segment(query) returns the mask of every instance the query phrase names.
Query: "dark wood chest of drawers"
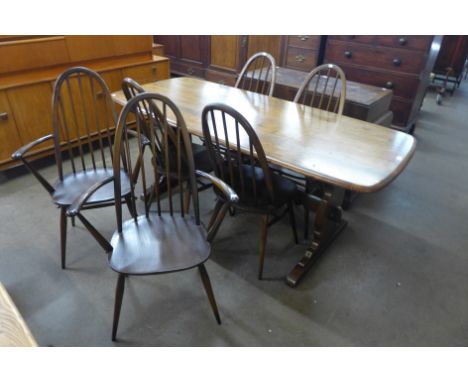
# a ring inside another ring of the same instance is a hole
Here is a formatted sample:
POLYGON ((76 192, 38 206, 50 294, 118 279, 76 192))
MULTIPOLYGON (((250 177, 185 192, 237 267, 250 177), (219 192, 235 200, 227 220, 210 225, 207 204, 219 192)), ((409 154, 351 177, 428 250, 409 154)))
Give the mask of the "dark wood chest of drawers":
POLYGON ((320 49, 322 40, 322 36, 316 35, 289 35, 282 37, 281 45, 281 51, 282 53, 280 63, 281 66, 287 68, 305 71, 310 71, 317 66, 320 58, 320 49))
POLYGON ((342 67, 348 80, 364 83, 393 90, 394 95, 390 109, 394 112, 393 124, 402 130, 413 131, 417 116, 438 51, 438 45, 432 42, 440 42, 441 36, 387 36, 368 35, 366 36, 328 36, 324 56, 324 62, 332 62, 342 67))

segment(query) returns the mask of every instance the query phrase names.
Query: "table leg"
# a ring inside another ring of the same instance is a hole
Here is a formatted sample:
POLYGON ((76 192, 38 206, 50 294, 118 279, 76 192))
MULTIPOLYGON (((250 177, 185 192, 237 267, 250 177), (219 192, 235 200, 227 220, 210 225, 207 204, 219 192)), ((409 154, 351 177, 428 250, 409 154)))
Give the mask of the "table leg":
POLYGON ((296 287, 302 278, 309 270, 313 264, 325 251, 342 231, 346 227, 347 223, 342 217, 342 212, 341 205, 343 201, 344 194, 344 190, 337 187, 325 186, 323 195, 316 209, 316 213, 314 223, 313 238, 311 243, 305 254, 299 262, 295 265, 286 278, 286 284, 292 287, 296 287))

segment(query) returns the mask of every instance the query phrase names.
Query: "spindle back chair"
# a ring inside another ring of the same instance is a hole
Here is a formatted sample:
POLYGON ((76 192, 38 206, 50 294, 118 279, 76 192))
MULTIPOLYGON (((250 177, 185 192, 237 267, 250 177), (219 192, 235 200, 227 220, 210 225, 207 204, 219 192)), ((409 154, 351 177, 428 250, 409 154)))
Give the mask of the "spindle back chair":
MULTIPOLYGON (((245 117, 236 110, 225 104, 214 103, 206 106, 202 113, 202 126, 204 138, 206 143, 215 175, 233 188, 239 197, 239 201, 236 205, 236 209, 262 215, 258 278, 262 278, 268 226, 279 220, 285 212, 289 212, 295 241, 297 244, 297 238, 293 206, 293 201, 296 195, 296 187, 294 183, 275 174, 270 171, 262 145, 255 131, 245 117), (278 213, 285 207, 283 214, 278 213)), ((219 194, 219 202, 220 206, 225 202, 219 194)))
MULTIPOLYGON (((111 268, 119 274, 117 282, 112 339, 115 340, 118 326, 126 276, 131 275, 148 275, 175 272, 198 267, 202 281, 216 319, 220 324, 220 318, 208 274, 203 264, 210 256, 210 245, 228 209, 237 199, 235 192, 220 180, 211 175, 195 169, 191 142, 183 116, 175 104, 165 96, 152 93, 142 93, 134 96, 127 102, 120 115, 115 136, 114 153, 114 186, 116 198, 115 205, 117 228, 110 242, 111 246, 109 264, 111 268), (166 185, 162 191, 159 181, 154 182, 155 207, 145 203, 137 204, 137 185, 133 177, 128 175, 132 207, 135 213, 131 219, 123 221, 122 204, 119 197, 123 195, 120 178, 123 174, 117 170, 123 168, 127 174, 137 159, 142 157, 139 179, 145 201, 148 197, 147 192, 149 182, 162 177, 168 180, 166 185), (223 196, 224 203, 214 212, 206 229, 201 223, 198 194, 196 183, 197 177, 210 181, 223 196), (188 213, 184 207, 184 195, 188 195, 193 201, 193 214, 188 213), (145 146, 151 154, 151 161, 142 158, 145 146), (129 133, 133 130, 138 139, 130 140, 129 133)), ((102 182, 68 209, 70 215, 75 214, 91 195, 106 183, 102 182)))
MULTIPOLYGON (((65 269, 66 257, 67 219, 66 210, 70 205, 95 184, 113 177, 113 134, 116 123, 116 114, 109 90, 105 82, 96 72, 84 67, 73 67, 62 73, 57 79, 54 85, 52 100, 52 134, 39 139, 25 146, 12 155, 14 159, 20 159, 50 194, 54 204, 61 208, 60 221, 61 265, 65 269), (33 167, 26 157, 27 152, 37 145, 49 139, 53 140, 58 174, 58 180, 53 186, 33 167)), ((114 190, 112 184, 108 184, 92 196, 81 208, 86 209, 114 205, 114 190)), ((109 243, 79 211, 76 216, 105 250, 109 249, 109 243)), ((121 178, 121 196, 125 201, 129 201, 129 180, 124 174, 121 178)), ((71 222, 74 226, 74 217, 71 222)))
MULTIPOLYGON (((197 169, 208 173, 212 171, 211 165, 206 148, 203 144, 192 142, 192 148, 195 167, 197 169)), ((144 89, 138 82, 128 77, 123 79, 122 84, 122 88, 125 96, 128 101, 136 95, 146 92, 144 89)), ((137 107, 141 108, 139 115, 144 115, 150 112, 147 103, 142 103, 137 107)), ((204 183, 198 180, 198 191, 202 191, 210 188, 210 183, 204 183)), ((166 179, 163 174, 160 180, 161 186, 165 186, 166 179)), ((150 199, 146 202, 151 203, 154 199, 154 194, 150 192, 150 199)), ((160 146, 160 142, 156 141, 156 146, 160 146)), ((170 118, 174 118, 173 114, 170 118)), ((189 203, 189 198, 186 202, 189 203)), ((185 207, 188 208, 188 203, 185 207)), ((170 125, 173 122, 169 122, 170 125)))
MULTIPOLYGON (((344 71, 338 66, 329 62, 313 69, 305 78, 294 98, 294 102, 335 113, 339 116, 342 115, 345 103, 346 95, 346 77, 344 71)), ((322 185, 318 182, 309 180, 288 171, 277 170, 284 175, 293 179, 297 182, 304 185, 305 192, 321 197, 323 193, 322 185)), ((309 228, 309 210, 305 206, 304 215, 304 235, 307 239, 309 228)))
POLYGON ((342 115, 346 97, 346 78, 345 74, 341 68, 334 64, 328 63, 315 68, 307 75, 296 94, 294 102, 332 112, 337 114, 342 115))
POLYGON ((250 57, 245 64, 240 73, 235 85, 236 88, 247 90, 266 95, 271 96, 273 95, 276 79, 276 63, 274 58, 271 54, 264 52, 258 52, 250 57))

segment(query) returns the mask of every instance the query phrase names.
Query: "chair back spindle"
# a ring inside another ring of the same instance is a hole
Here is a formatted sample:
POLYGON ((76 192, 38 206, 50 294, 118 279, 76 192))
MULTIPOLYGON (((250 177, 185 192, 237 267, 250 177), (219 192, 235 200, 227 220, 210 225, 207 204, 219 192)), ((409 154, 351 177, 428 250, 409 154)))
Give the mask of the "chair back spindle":
MULTIPOLYGON (((148 186, 154 181, 153 189, 157 212, 159 216, 168 209, 171 216, 179 212, 184 217, 183 198, 187 192, 193 200, 195 222, 199 224, 200 220, 194 161, 189 135, 181 112, 171 100, 164 96, 152 93, 141 93, 134 96, 127 102, 120 115, 115 136, 114 153, 114 158, 120 158, 120 161, 114 161, 115 181, 116 211, 118 231, 122 232, 122 204, 119 198, 121 194, 119 168, 132 169, 136 158, 141 158, 140 178, 144 200, 148 200, 148 186), (148 164, 143 157, 144 145, 148 146, 152 161, 148 164), (136 133, 136 139, 131 140, 128 133, 132 128, 136 133), (136 114, 136 124, 134 119, 136 114), (176 208, 178 203, 180 208, 176 208)), ((130 177, 131 189, 131 197, 135 212, 137 208, 135 201, 138 197, 136 190, 136 180, 130 177)), ((144 203, 144 213, 148 218, 150 211, 150 204, 144 203)), ((133 217, 137 219, 138 213, 133 217)))
POLYGON ((271 54, 264 52, 258 52, 249 58, 240 73, 235 85, 236 88, 247 90, 266 95, 272 96, 274 89, 276 78, 276 63, 274 58, 271 54))
POLYGON ((306 76, 294 99, 294 102, 342 115, 346 97, 346 78, 342 69, 336 65, 332 64, 325 64, 315 68, 306 76))
POLYGON ((253 206, 257 206, 261 203, 273 203, 274 197, 272 179, 263 148, 255 131, 250 124, 238 111, 227 105, 216 103, 205 106, 202 114, 203 133, 215 174, 219 178, 231 186, 239 196, 241 204, 253 206))
POLYGON ((112 136, 116 123, 117 117, 109 89, 104 81, 96 72, 84 67, 75 67, 67 70, 59 76, 54 85, 52 104, 52 120, 54 135, 55 152, 59 177, 63 181, 63 152, 70 158, 71 170, 75 173, 82 171, 95 170, 99 167, 112 168, 112 136), (92 142, 97 141, 97 150, 92 142), (89 152, 88 157, 85 152, 89 152))

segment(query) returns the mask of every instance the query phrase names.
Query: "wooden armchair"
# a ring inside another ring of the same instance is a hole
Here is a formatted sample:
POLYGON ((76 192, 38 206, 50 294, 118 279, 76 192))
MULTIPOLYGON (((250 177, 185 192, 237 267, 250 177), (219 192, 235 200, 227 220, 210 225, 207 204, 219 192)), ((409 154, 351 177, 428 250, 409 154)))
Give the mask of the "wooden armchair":
POLYGON ((271 96, 273 95, 276 79, 276 63, 274 57, 268 53, 264 52, 258 52, 250 57, 242 69, 235 84, 236 88, 247 90, 266 95, 271 96))
POLYGON ((237 195, 231 188, 219 179, 209 174, 195 169, 191 142, 183 117, 176 105, 165 96, 149 93, 142 93, 131 98, 121 112, 115 137, 114 154, 114 170, 125 168, 125 172, 115 171, 113 177, 98 183, 71 206, 67 212, 69 216, 75 216, 93 195, 113 181, 116 198, 115 204, 117 223, 117 228, 110 242, 110 266, 118 275, 115 298, 115 306, 112 333, 112 341, 116 338, 124 290, 125 277, 131 275, 154 275, 198 268, 207 295, 217 322, 221 323, 211 284, 204 264, 210 255, 210 245, 230 205, 237 201, 237 195), (154 182, 155 211, 146 203, 137 208, 135 193, 135 182, 128 172, 134 161, 143 151, 142 139, 129 140, 129 125, 133 126, 134 114, 141 116, 136 121, 136 133, 139 138, 146 131, 149 143, 147 152, 151 152, 152 160, 148 164, 142 159, 140 177, 145 201, 147 197, 147 185, 150 180, 159 179, 162 174, 168 181, 162 191, 159 182, 154 182), (223 203, 219 203, 206 229, 201 223, 200 218, 197 184, 197 178, 202 178, 212 183, 217 191, 223 198, 223 203), (124 191, 121 180, 124 175, 129 180, 132 209, 137 211, 132 219, 123 222, 121 197, 124 191), (184 195, 189 195, 193 202, 193 214, 186 213, 184 195), (143 117, 140 111, 146 108, 143 117))
MULTIPOLYGON (((39 139, 21 148, 12 155, 13 159, 21 160, 51 196, 54 204, 60 208, 61 267, 65 269, 66 261, 67 217, 66 210, 78 198, 96 183, 113 178, 112 155, 112 137, 116 122, 116 114, 109 90, 103 79, 92 70, 82 67, 74 67, 61 74, 55 82, 52 103, 52 113, 53 133, 39 139), (58 173, 58 179, 53 186, 38 172, 28 160, 27 154, 37 146, 51 139, 55 147, 55 154, 58 173), (65 166, 65 161, 69 161, 70 166, 65 166), (71 166, 71 172, 65 169, 71 166)), ((110 182, 86 201, 81 210, 114 205, 114 188, 110 182)), ((83 215, 81 211, 75 215, 83 224, 102 247, 107 251, 110 247, 107 241, 83 215)), ((121 190, 120 197, 128 203, 130 199, 130 180, 127 172, 122 172, 119 178, 121 190)))
MULTIPOLYGON (((215 175, 231 186, 239 196, 239 200, 236 204, 236 209, 262 215, 260 241, 258 278, 262 279, 268 227, 278 221, 288 211, 295 241, 297 244, 297 237, 293 205, 297 190, 295 183, 271 172, 268 166, 265 154, 259 138, 250 124, 240 113, 228 105, 220 104, 210 104, 205 107, 202 113, 202 120, 203 132, 215 175)), ((218 192, 218 201, 214 211, 221 209, 226 203, 224 195, 218 192)))

